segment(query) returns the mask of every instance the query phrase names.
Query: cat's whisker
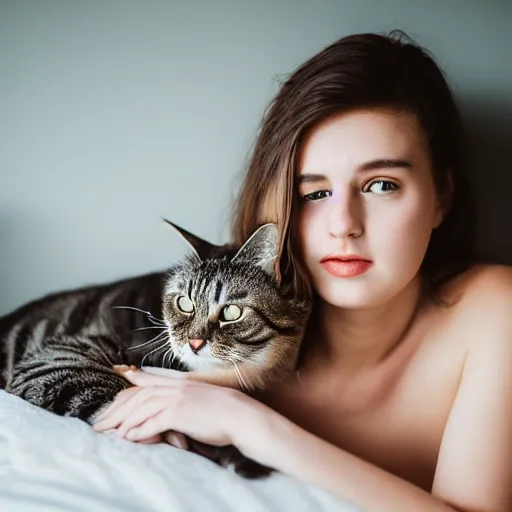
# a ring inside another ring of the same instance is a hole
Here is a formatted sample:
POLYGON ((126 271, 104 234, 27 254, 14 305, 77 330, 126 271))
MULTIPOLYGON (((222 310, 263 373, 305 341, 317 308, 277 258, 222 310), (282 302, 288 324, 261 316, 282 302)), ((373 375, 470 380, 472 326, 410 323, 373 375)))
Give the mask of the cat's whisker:
POLYGON ((169 351, 172 349, 167 349, 169 350, 166 350, 162 358, 162 367, 164 368, 168 367, 166 365, 166 360, 169 354, 169 351))
POLYGON ((165 327, 167 325, 163 321, 152 316, 147 316, 147 319, 154 325, 161 326, 165 327))
POLYGON ((237 379, 240 385, 241 391, 242 389, 243 392, 244 388, 248 390, 249 388, 246 383, 242 375, 241 371, 238 367, 235 361, 231 359, 228 360, 234 365, 236 376, 237 374, 237 379))
POLYGON ((109 364, 109 365, 114 366, 114 364, 108 357, 106 353, 102 350, 100 346, 95 347, 98 349, 101 354, 106 360, 109 364))
POLYGON ((147 316, 152 316, 152 314, 148 311, 142 310, 142 309, 130 306, 112 306, 112 309, 126 309, 136 311, 141 313, 147 316))
POLYGON ((166 346, 167 342, 168 341, 164 341, 161 345, 144 356, 140 364, 140 367, 144 366, 144 362, 146 358, 155 352, 159 351, 160 350, 166 346))
POLYGON ((235 366, 235 372, 237 379, 239 385, 241 390, 243 391, 243 385, 241 381, 237 370, 235 366))
POLYGON ((147 327, 143 327, 135 329, 132 330, 132 332, 142 331, 145 330, 154 329, 158 329, 162 330, 167 328, 166 327, 160 326, 149 326, 147 327))
POLYGON ((149 345, 162 341, 161 337, 165 335, 165 332, 161 332, 157 337, 152 339, 148 341, 133 347, 129 347, 129 348, 125 350, 125 352, 129 352, 135 350, 139 350, 149 345))
POLYGON ((156 325, 160 325, 164 326, 166 325, 164 321, 163 320, 158 318, 151 314, 151 312, 140 309, 135 307, 127 306, 113 306, 112 309, 124 309, 133 310, 139 312, 143 314, 147 317, 150 322, 156 325))
POLYGON ((244 377, 241 369, 234 362, 234 364, 238 371, 241 379, 242 379, 243 384, 246 389, 247 390, 251 389, 244 377))
POLYGON ((243 390, 247 387, 246 386, 238 368, 235 365, 235 370, 240 386, 241 391, 245 391, 243 390))
POLYGON ((161 367, 164 368, 166 367, 165 362, 170 350, 171 350, 170 348, 166 350, 162 357, 161 362, 161 367))
POLYGON ((171 354, 171 359, 170 364, 172 367, 172 364, 177 356, 177 355, 174 350, 173 350, 171 354))
POLYGON ((170 347, 168 352, 169 358, 169 368, 171 367, 175 356, 173 351, 172 347, 170 347))
POLYGON ((148 341, 133 347, 129 347, 129 348, 124 351, 127 352, 142 348, 151 344, 152 344, 162 340, 158 339, 163 336, 165 336, 166 332, 162 332, 152 339, 148 341))

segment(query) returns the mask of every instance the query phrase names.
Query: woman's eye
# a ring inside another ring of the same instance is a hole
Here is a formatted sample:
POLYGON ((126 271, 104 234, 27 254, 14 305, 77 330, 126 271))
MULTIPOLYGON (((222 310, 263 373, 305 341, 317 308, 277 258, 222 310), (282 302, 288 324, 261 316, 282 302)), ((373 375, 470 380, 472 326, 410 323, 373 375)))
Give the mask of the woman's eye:
POLYGON ((381 195, 393 192, 399 189, 398 185, 390 181, 386 180, 377 180, 372 182, 367 186, 363 192, 370 192, 381 195))
POLYGON ((327 190, 319 190, 321 191, 317 191, 307 194, 306 194, 301 198, 305 201, 315 201, 326 198, 327 197, 331 195, 331 191, 327 190))
POLYGON ((184 313, 191 313, 194 311, 194 307, 193 303, 189 298, 185 296, 182 296, 178 298, 177 302, 177 306, 180 311, 184 313))
POLYGON ((227 321, 234 321, 240 319, 242 312, 241 308, 235 305, 231 305, 224 307, 222 310, 222 320, 227 321))

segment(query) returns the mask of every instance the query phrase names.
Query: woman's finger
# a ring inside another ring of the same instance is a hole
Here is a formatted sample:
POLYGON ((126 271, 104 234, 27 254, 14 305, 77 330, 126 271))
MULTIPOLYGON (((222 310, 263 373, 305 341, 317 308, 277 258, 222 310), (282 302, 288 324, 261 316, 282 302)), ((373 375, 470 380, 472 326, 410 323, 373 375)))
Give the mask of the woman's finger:
POLYGON ((118 428, 119 435, 124 436, 128 430, 138 426, 156 414, 169 407, 171 401, 169 396, 167 393, 165 397, 154 397, 150 398, 137 408, 131 411, 121 423, 118 428))
POLYGON ((146 400, 150 397, 160 395, 170 394, 172 388, 168 387, 151 387, 143 388, 137 387, 138 391, 121 405, 105 414, 98 422, 93 425, 94 430, 98 431, 102 431, 106 429, 115 428, 133 411, 141 405, 146 400))
POLYGON ((164 434, 164 440, 169 444, 177 448, 181 449, 188 450, 188 443, 186 439, 186 436, 176 431, 170 430, 164 434))
POLYGON ((126 433, 124 438, 133 441, 138 441, 166 431, 171 427, 168 421, 168 411, 165 410, 153 416, 139 426, 133 428, 126 433))
POLYGON ((118 393, 115 399, 95 418, 93 423, 96 424, 114 411, 120 406, 130 399, 140 388, 136 386, 133 386, 122 391, 118 393))
POLYGON ((165 368, 146 366, 140 367, 143 372, 154 375, 161 376, 169 378, 182 379, 186 379, 187 375, 187 372, 170 369, 165 368))
POLYGON ((133 370, 137 370, 137 367, 134 365, 128 365, 123 364, 119 365, 113 365, 112 369, 117 373, 121 375, 123 375, 126 371, 133 370))
POLYGON ((141 387, 152 386, 170 386, 168 387, 176 386, 181 384, 180 380, 174 378, 158 375, 154 375, 144 371, 137 370, 135 371, 131 370, 127 371, 123 374, 123 377, 133 384, 141 387))
POLYGON ((159 434, 146 439, 144 439, 139 441, 140 444, 157 444, 162 442, 162 436, 159 434))

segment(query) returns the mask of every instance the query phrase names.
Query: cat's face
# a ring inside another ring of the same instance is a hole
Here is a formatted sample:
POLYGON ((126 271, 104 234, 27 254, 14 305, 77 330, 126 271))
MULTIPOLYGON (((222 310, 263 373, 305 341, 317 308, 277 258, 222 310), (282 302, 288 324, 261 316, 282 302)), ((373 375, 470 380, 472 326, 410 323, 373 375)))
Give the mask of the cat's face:
POLYGON ((276 226, 269 224, 259 228, 238 252, 232 251, 222 256, 200 258, 197 252, 170 271, 166 284, 162 312, 169 331, 169 342, 175 355, 192 371, 213 372, 220 370, 233 372, 241 386, 246 389, 262 388, 268 380, 281 377, 295 367, 305 326, 309 313, 309 303, 282 298, 276 285, 273 267, 278 252, 278 236, 276 226))

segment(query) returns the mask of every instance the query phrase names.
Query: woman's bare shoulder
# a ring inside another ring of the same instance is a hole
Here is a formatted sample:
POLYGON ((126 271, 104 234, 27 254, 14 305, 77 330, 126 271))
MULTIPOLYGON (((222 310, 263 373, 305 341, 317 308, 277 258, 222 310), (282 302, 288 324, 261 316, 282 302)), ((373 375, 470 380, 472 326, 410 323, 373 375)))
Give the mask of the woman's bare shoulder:
POLYGON ((462 310, 471 309, 479 305, 483 307, 503 301, 507 302, 512 300, 512 266, 487 264, 481 264, 473 266, 468 270, 449 281, 444 287, 441 293, 442 298, 447 302, 455 305, 457 309, 462 310))
MULTIPOLYGON (((512 324, 512 267, 503 265, 476 265, 447 283, 443 291, 442 298, 452 305, 448 310, 454 326, 463 333, 468 340, 472 340, 476 343, 489 343, 489 337, 485 334, 503 329, 512 324)), ((493 339, 504 340, 506 336, 494 336, 493 339)))
POLYGON ((432 489, 432 494, 450 503, 471 503, 471 508, 482 510, 510 510, 511 502, 509 483, 512 475, 512 408, 510 397, 512 386, 512 267, 497 265, 480 265, 472 268, 452 281, 447 288, 452 298, 458 300, 452 308, 451 340, 465 352, 457 391, 444 432, 432 489))

